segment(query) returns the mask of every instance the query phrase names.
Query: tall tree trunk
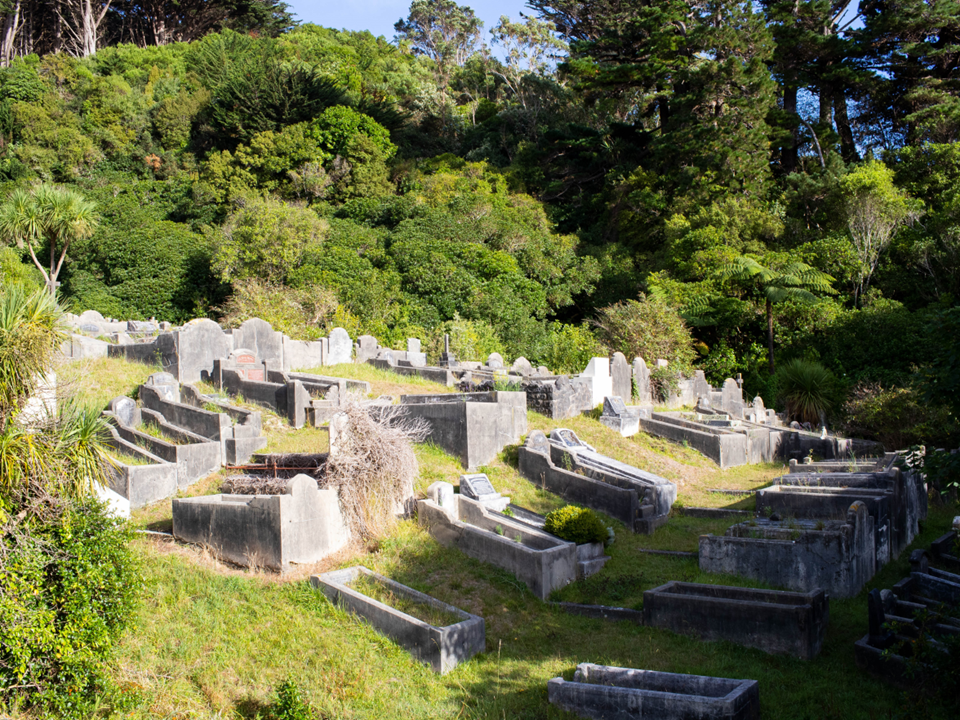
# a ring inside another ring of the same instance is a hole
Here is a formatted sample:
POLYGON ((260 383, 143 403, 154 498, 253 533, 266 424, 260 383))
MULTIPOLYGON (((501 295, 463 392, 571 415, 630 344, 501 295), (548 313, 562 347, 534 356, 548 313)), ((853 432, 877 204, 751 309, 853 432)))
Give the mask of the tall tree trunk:
POLYGON ((833 124, 833 117, 832 96, 827 88, 821 88, 819 92, 819 124, 823 127, 832 128, 833 124))
POLYGON ((775 372, 774 355, 774 331, 772 305, 771 299, 767 298, 766 303, 768 342, 768 356, 769 372, 772 376, 775 372))
POLYGON ((783 109, 790 122, 791 138, 781 147, 781 165, 784 173, 789 174, 796 170, 798 157, 797 148, 798 124, 796 120, 797 110, 797 96, 798 90, 795 82, 792 78, 784 80, 783 97, 783 109))
POLYGON ((21 0, 15 0, 9 12, 5 14, 2 35, 0 39, 0 66, 8 68, 14 54, 14 45, 21 23, 21 0))
POLYGON ((846 99, 842 90, 838 90, 834 96, 834 115, 837 131, 840 137, 841 145, 841 155, 845 162, 854 162, 860 159, 856 147, 850 123, 848 117, 846 99))

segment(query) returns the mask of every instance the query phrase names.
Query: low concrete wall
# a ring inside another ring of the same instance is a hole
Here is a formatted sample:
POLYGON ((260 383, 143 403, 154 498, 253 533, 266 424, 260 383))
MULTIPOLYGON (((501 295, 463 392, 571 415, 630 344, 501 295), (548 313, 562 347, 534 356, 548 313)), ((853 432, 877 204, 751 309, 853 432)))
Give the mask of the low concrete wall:
POLYGON ((774 654, 783 654, 810 660, 820 653, 830 612, 828 600, 822 589, 806 593, 785 592, 678 582, 670 582, 643 593, 644 624, 668 629, 676 633, 694 635, 704 640, 726 640, 774 654))
POLYGON ((460 495, 455 495, 457 513, 449 513, 431 500, 419 500, 417 504, 419 521, 441 545, 458 547, 466 555, 508 570, 528 586, 535 596, 544 601, 553 590, 562 588, 577 578, 577 556, 576 545, 501 515, 493 517, 482 504, 460 495), (502 535, 495 531, 499 525, 502 535))
POLYGON ((810 519, 842 519, 853 501, 863 501, 874 521, 877 569, 883 568, 891 559, 891 544, 895 533, 894 520, 892 516, 892 497, 887 490, 864 488, 806 487, 786 485, 775 485, 756 491, 756 512, 761 515, 777 514, 782 517, 790 517, 810 519))
POLYGON ((762 581, 774 586, 805 592, 823 588, 831 597, 843 598, 854 596, 875 573, 876 564, 873 520, 863 502, 853 502, 848 511, 844 524, 830 524, 822 530, 813 529, 807 520, 796 529, 783 525, 758 520, 755 525, 741 524, 731 527, 725 536, 701 535, 699 545, 699 566, 702 571, 735 575, 762 581))
POLYGON ((759 684, 753 680, 740 680, 668 673, 597 665, 584 663, 579 665, 571 683, 558 677, 548 681, 548 697, 550 703, 585 718, 600 720, 622 719, 667 720, 760 720, 759 684))
POLYGON ((436 367, 409 367, 392 364, 387 360, 372 358, 367 360, 368 363, 379 369, 393 372, 399 375, 420 377, 424 379, 444 385, 448 387, 453 387, 456 383, 456 377, 449 369, 436 367))
POLYGON ((107 445, 118 451, 144 460, 151 464, 141 465, 127 465, 116 459, 107 469, 107 484, 109 488, 129 501, 130 507, 134 509, 171 497, 177 493, 178 485, 178 469, 176 464, 170 463, 138 446, 123 439, 115 427, 109 427, 111 435, 107 445))
POLYGON ((518 448, 519 472, 537 487, 559 495, 570 502, 602 512, 624 523, 629 528, 633 530, 638 517, 640 500, 636 489, 619 487, 555 466, 547 453, 538 452, 533 448, 525 445, 518 448))
POLYGON ((413 655, 415 659, 429 666, 435 672, 444 674, 485 649, 485 626, 483 618, 468 613, 359 566, 311 577, 312 586, 321 590, 330 601, 365 619, 376 629, 392 639, 413 655), (361 576, 369 577, 384 585, 394 595, 414 600, 462 618, 461 622, 441 627, 434 626, 377 601, 352 589, 350 585, 361 576))
POLYGON ((173 503, 173 533, 178 539, 207 546, 224 559, 245 566, 264 567, 279 571, 287 570, 291 563, 306 564, 316 562, 345 546, 349 539, 349 531, 340 510, 337 492, 331 489, 319 490, 315 479, 301 473, 289 481, 282 495, 257 496, 249 495, 219 495, 188 498, 174 498, 173 503))

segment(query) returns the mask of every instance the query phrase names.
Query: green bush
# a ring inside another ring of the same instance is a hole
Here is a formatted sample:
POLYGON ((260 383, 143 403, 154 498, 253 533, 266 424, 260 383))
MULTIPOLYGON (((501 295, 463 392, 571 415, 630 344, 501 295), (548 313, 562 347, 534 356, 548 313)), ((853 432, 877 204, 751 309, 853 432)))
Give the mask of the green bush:
POLYGON ((778 394, 785 404, 788 417, 813 424, 823 423, 836 404, 837 388, 836 378, 831 371, 816 362, 799 359, 794 359, 780 367, 776 373, 777 379, 778 394))
POLYGON ((110 515, 105 505, 92 498, 65 505, 59 512, 38 522, 27 531, 7 525, 3 543, 4 560, 0 566, 0 695, 9 706, 37 706, 58 717, 79 717, 88 714, 90 701, 108 686, 107 663, 112 649, 132 615, 142 584, 129 544, 132 532, 124 522, 110 515))
POLYGON ((223 307, 222 323, 228 327, 237 327, 246 320, 255 317, 269 322, 274 329, 298 340, 315 340, 326 334, 325 329, 328 325, 343 326, 355 335, 357 329, 345 325, 339 316, 336 296, 330 291, 323 288, 292 288, 252 279, 245 279, 234 282, 234 293, 223 307))
POLYGON ((910 387, 889 388, 885 389, 878 383, 861 383, 853 389, 844 407, 845 420, 844 431, 849 436, 881 441, 887 450, 902 450, 913 445, 929 444, 934 445, 949 444, 952 435, 957 429, 948 408, 939 403, 925 402, 921 393, 910 387))
POLYGON ((546 514, 544 530, 562 539, 579 544, 599 542, 604 542, 608 537, 608 530, 598 515, 593 510, 568 505, 546 514))
POLYGON ((691 333, 676 308, 657 296, 646 296, 641 293, 638 301, 630 300, 617 303, 600 310, 596 321, 599 337, 610 350, 621 352, 630 360, 638 356, 644 358, 648 365, 653 365, 657 359, 667 359, 675 370, 683 372, 690 371, 695 354, 691 333))

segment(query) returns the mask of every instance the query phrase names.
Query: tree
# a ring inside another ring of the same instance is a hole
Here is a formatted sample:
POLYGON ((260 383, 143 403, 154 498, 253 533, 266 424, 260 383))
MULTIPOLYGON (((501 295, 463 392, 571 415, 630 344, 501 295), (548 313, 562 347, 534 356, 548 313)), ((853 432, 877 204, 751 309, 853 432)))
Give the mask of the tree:
POLYGON ((526 109, 528 105, 537 100, 539 95, 535 88, 528 88, 528 79, 545 76, 551 66, 551 61, 557 54, 567 51, 568 45, 555 36, 555 27, 552 22, 527 17, 524 22, 511 22, 509 17, 501 16, 498 24, 491 31, 493 43, 502 45, 506 53, 506 63, 499 71, 495 65, 493 71, 506 84, 514 98, 526 109))
POLYGON ((718 271, 718 279, 731 280, 753 284, 762 292, 765 298, 768 342, 768 358, 770 375, 775 373, 774 352, 774 329, 773 304, 789 300, 806 303, 816 302, 818 298, 813 292, 833 294, 832 277, 801 262, 795 261, 778 268, 765 266, 750 256, 741 256, 718 271))
POLYGON ((27 248, 34 263, 43 275, 49 295, 54 296, 58 285, 57 280, 60 273, 69 248, 74 241, 88 237, 95 231, 98 221, 93 203, 87 201, 79 192, 65 187, 44 183, 27 190, 19 189, 14 191, 0 210, 0 235, 6 242, 27 248), (49 249, 49 266, 45 269, 35 253, 45 244, 49 249))
POLYGON ((394 25, 398 41, 408 41, 415 54, 427 56, 434 61, 438 87, 444 96, 454 67, 462 67, 466 61, 476 50, 480 42, 480 35, 483 24, 469 7, 457 5, 453 0, 413 0, 408 17, 400 20, 394 25))
POLYGON ((857 253, 860 265, 854 296, 855 305, 859 307, 863 295, 867 290, 881 255, 889 245, 895 233, 903 226, 917 217, 923 205, 893 185, 894 172, 879 161, 870 161, 841 178, 840 184, 845 200, 845 213, 852 241, 857 253))

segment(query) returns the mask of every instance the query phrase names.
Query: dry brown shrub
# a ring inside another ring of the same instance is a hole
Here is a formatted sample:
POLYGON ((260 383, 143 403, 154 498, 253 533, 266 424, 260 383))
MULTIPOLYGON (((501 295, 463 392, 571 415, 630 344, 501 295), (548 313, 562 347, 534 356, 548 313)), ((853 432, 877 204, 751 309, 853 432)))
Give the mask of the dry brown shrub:
POLYGON ((375 406, 367 409, 354 399, 348 399, 342 407, 342 415, 334 420, 340 425, 335 452, 331 452, 326 469, 326 483, 328 487, 338 486, 341 508, 355 536, 366 539, 384 537, 393 526, 397 509, 413 494, 413 484, 420 470, 412 444, 426 438, 429 428, 425 420, 409 418, 402 406, 375 406))

